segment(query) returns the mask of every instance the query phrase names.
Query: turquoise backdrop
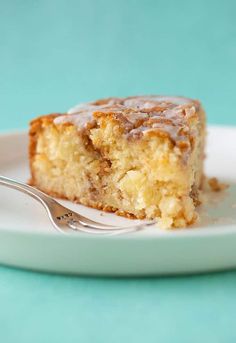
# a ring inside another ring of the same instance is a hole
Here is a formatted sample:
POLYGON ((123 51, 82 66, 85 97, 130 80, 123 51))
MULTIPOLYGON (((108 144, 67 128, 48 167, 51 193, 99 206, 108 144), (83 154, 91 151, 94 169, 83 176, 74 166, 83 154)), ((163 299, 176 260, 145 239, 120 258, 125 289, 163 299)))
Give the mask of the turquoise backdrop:
MULTIPOLYGON (((177 94, 201 99, 207 111, 209 123, 236 125, 235 99, 236 73, 236 0, 217 1, 205 0, 192 1, 182 0, 139 0, 99 1, 51 0, 0 0, 0 131, 26 128, 30 119, 37 115, 55 111, 64 111, 76 103, 102 97, 141 94, 177 94)), ((128 342, 143 343, 236 342, 235 318, 236 298, 236 272, 183 277, 132 279, 111 279, 59 276, 29 272, 0 267, 0 343, 79 342, 112 343, 128 342)))
POLYGON ((196 1, 182 0, 121 0, 117 1, 101 0, 21 0, 5 1, 1 0, 0 5, 0 94, 1 124, 2 130, 27 127, 28 121, 36 115, 56 111, 64 111, 76 103, 102 97, 141 94, 178 94, 201 99, 208 113, 209 122, 223 124, 236 124, 235 97, 236 75, 236 2, 232 0, 200 0, 196 1))

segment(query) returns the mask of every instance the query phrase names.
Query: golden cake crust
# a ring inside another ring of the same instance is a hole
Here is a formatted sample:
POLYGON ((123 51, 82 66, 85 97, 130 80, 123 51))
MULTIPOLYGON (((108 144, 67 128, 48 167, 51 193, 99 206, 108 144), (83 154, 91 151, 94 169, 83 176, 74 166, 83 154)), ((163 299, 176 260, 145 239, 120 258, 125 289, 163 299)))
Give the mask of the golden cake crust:
POLYGON ((28 153, 30 170, 31 174, 31 177, 28 183, 31 185, 35 185, 35 181, 33 164, 33 160, 36 153, 36 149, 38 134, 39 136, 42 126, 42 122, 49 123, 47 124, 52 123, 54 119, 60 115, 59 113, 52 113, 52 114, 40 116, 34 119, 30 122, 29 139, 28 153))

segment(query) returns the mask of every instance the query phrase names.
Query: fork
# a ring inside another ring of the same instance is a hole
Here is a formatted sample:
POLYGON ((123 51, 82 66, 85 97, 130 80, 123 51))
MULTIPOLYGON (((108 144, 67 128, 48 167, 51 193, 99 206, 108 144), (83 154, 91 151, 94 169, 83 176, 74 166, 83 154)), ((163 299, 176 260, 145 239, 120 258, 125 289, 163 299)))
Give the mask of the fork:
POLYGON ((93 234, 111 235, 115 234, 128 233, 134 232, 142 229, 146 226, 153 225, 153 222, 147 222, 132 226, 128 227, 122 226, 116 226, 99 223, 81 215, 63 206, 51 197, 47 195, 43 192, 31 186, 3 176, 0 176, 0 184, 20 191, 27 194, 32 197, 38 201, 43 205, 47 212, 48 216, 52 223, 55 228, 59 231, 63 233, 69 233, 77 231, 80 231, 93 234))

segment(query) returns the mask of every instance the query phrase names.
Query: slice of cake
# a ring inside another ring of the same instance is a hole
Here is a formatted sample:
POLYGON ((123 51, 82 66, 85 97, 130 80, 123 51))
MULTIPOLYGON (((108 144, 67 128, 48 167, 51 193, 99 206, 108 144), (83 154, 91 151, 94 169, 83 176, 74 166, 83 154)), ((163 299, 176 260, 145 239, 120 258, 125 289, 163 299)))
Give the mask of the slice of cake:
POLYGON ((205 130, 205 117, 203 109, 198 101, 180 97, 158 96, 138 96, 125 98, 110 98, 76 106, 65 114, 52 114, 39 117, 31 122, 29 151, 31 172, 31 184, 50 195, 75 201, 88 206, 133 218, 145 219, 156 219, 162 227, 182 227, 194 223, 197 218, 195 208, 199 202, 198 196, 203 174, 203 162, 205 130))

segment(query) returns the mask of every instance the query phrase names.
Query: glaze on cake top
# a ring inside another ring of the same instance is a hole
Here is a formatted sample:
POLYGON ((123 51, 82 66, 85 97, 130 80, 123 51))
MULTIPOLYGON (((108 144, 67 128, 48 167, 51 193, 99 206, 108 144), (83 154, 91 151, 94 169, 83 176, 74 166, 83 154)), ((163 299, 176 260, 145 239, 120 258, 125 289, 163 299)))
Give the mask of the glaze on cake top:
POLYGON ((109 98, 87 103, 80 104, 70 109, 66 114, 58 116, 53 120, 56 125, 67 123, 71 123, 77 126, 79 130, 88 128, 88 124, 96 123, 97 119, 102 116, 110 115, 117 120, 124 129, 125 133, 129 139, 142 136, 151 132, 157 132, 163 136, 167 136, 176 143, 189 144, 189 139, 190 135, 194 135, 193 129, 190 130, 190 125, 191 119, 199 115, 200 104, 197 100, 193 100, 185 97, 153 95, 154 96, 139 96, 123 98, 109 98))

